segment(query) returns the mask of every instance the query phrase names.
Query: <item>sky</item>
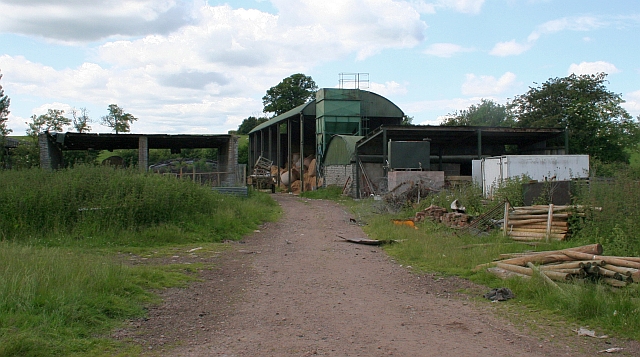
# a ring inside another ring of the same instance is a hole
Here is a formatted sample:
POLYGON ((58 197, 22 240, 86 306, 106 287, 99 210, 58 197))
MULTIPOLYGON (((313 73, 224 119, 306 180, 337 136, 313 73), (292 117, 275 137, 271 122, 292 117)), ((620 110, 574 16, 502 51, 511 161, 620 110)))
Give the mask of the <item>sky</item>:
MULTIPOLYGON (((8 125, 15 135, 24 135, 31 116, 47 113, 47 109, 60 109, 69 114, 72 109, 86 108, 93 120, 91 132, 107 133, 111 129, 98 124, 110 104, 116 104, 139 119, 130 126, 133 133, 199 134, 223 134, 236 129, 247 116, 262 116, 263 98, 267 90, 295 72, 311 76, 320 88, 340 87, 340 73, 361 73, 360 87, 390 99, 417 124, 438 125, 444 117, 487 99, 503 104, 552 78, 607 72, 607 88, 627 101, 622 106, 637 119, 640 114, 640 2, 634 0, 241 0, 229 1, 207 0, 0 0, 0 84, 11 100, 8 125)), ((343 88, 353 88, 353 82, 344 81, 343 88)))

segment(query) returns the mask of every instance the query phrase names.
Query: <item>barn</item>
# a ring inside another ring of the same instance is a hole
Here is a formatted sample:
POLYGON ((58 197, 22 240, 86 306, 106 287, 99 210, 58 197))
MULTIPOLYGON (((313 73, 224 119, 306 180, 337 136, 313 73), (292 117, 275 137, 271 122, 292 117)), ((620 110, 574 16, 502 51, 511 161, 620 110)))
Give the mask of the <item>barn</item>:
POLYGON ((422 180, 437 186, 443 185, 446 180, 471 180, 473 160, 505 154, 527 155, 568 154, 566 130, 553 128, 519 128, 427 126, 401 125, 404 115, 403 111, 389 100, 377 94, 359 89, 325 88, 318 90, 314 99, 256 127, 249 133, 249 164, 257 162, 259 158, 267 158, 278 169, 273 172, 279 184, 283 184, 289 192, 310 190, 320 186, 335 185, 343 187, 345 192, 355 197, 384 194, 407 180, 422 180))

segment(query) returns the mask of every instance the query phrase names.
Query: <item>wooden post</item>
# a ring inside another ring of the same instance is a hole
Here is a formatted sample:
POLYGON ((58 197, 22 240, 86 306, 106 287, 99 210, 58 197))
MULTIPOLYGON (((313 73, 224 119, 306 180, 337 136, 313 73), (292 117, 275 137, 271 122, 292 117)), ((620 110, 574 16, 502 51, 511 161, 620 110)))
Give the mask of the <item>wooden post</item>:
POLYGON ((553 204, 549 204, 549 209, 547 219, 546 238, 546 242, 549 242, 551 233, 551 229, 553 218, 553 204))
POLYGON ((509 207, 509 201, 507 200, 505 200, 504 210, 503 229, 503 236, 507 236, 508 223, 509 207))

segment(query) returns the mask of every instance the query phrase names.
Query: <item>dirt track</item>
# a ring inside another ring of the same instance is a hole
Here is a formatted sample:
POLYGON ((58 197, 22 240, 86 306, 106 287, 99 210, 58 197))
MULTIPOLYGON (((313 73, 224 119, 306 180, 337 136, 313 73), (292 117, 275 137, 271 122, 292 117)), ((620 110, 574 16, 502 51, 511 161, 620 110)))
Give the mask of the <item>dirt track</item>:
MULTIPOLYGON (((120 338, 135 338, 149 354, 169 356, 390 356, 594 356, 596 351, 618 346, 619 341, 579 338, 551 330, 534 336, 504 320, 498 319, 487 304, 473 300, 487 290, 461 279, 413 274, 388 258, 380 248, 343 242, 335 236, 365 237, 360 227, 349 222, 349 215, 336 203, 319 200, 310 201, 291 195, 273 194, 285 212, 280 221, 266 225, 217 259, 220 268, 202 272, 203 280, 185 289, 169 289, 163 296, 165 303, 149 311, 149 319, 133 322, 130 330, 120 331, 120 338)), ((635 342, 626 344, 625 351, 616 355, 637 356, 640 350, 635 342)))

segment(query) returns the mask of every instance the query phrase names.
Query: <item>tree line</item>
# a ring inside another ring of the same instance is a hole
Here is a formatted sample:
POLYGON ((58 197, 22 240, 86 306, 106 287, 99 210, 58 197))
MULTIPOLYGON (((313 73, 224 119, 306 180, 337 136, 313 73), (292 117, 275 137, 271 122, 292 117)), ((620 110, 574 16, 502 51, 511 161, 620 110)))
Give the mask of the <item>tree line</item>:
POLYGON ((467 109, 451 113, 443 120, 442 125, 455 126, 459 125, 528 128, 559 128, 568 130, 569 138, 569 153, 586 154, 603 162, 629 162, 630 152, 638 149, 640 142, 640 115, 636 120, 621 106, 624 101, 621 95, 608 90, 606 86, 607 81, 605 72, 591 75, 578 75, 574 74, 561 78, 552 78, 540 85, 531 88, 524 94, 515 96, 504 105, 498 104, 491 100, 482 99, 480 103, 472 105, 467 109))

